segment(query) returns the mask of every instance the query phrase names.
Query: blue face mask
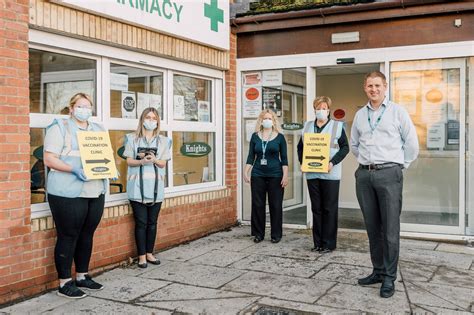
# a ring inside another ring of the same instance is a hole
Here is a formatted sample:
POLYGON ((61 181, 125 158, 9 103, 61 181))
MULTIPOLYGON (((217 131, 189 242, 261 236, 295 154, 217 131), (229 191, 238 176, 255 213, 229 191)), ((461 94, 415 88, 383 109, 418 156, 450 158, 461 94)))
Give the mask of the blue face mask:
POLYGON ((274 125, 273 124, 272 120, 266 119, 265 118, 262 122, 263 129, 264 128, 270 128, 274 125))
POLYGON ((84 122, 88 120, 92 115, 92 108, 78 107, 74 109, 73 114, 75 118, 79 121, 84 122))
POLYGON ((329 114, 329 110, 317 110, 315 111, 316 117, 319 120, 324 120, 328 118, 329 114))
POLYGON ((157 121, 153 120, 147 120, 149 119, 145 120, 144 119, 143 125, 146 130, 153 130, 157 128, 157 121))

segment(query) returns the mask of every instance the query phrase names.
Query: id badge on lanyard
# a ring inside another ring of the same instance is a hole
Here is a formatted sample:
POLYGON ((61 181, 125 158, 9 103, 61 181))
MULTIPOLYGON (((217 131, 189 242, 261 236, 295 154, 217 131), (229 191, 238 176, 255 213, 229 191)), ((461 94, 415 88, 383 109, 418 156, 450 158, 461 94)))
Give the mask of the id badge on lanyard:
POLYGON ((262 166, 266 166, 267 164, 267 158, 266 160, 265 155, 266 149, 271 138, 273 131, 268 138, 265 144, 263 138, 263 132, 262 135, 262 150, 263 154, 261 160, 260 159, 260 163, 262 166))

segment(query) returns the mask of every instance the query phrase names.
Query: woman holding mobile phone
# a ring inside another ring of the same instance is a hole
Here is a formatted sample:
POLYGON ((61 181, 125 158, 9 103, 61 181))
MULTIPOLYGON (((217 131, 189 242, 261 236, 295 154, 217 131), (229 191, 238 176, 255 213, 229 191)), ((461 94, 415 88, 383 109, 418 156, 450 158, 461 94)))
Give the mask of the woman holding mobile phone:
POLYGON ((154 108, 145 108, 140 117, 139 123, 136 131, 127 135, 125 139, 125 148, 124 155, 127 159, 128 168, 127 183, 127 192, 133 211, 135 222, 135 238, 138 256, 138 266, 141 268, 146 268, 148 263, 157 265, 161 263, 153 254, 157 231, 157 223, 158 217, 164 197, 164 184, 165 168, 167 161, 171 159, 170 147, 172 142, 169 138, 159 135, 160 127, 160 117, 158 111, 154 108))

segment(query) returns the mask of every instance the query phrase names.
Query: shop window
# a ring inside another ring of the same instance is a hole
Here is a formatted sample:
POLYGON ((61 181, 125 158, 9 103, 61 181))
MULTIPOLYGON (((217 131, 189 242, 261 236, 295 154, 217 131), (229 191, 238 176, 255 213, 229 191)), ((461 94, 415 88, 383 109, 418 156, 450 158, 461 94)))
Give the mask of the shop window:
POLYGON ((196 184, 206 182, 215 181, 215 138, 213 133, 195 132, 173 132, 173 178, 174 186, 178 186, 190 184, 196 184))
POLYGON ((96 70, 97 66, 95 60, 39 50, 33 49, 29 49, 29 56, 30 99, 30 113, 57 114, 67 114, 67 109, 68 103, 72 95, 81 92, 88 94, 93 98, 95 105, 96 93, 96 70))
POLYGON ((183 121, 212 122, 211 85, 211 81, 182 75, 174 75, 173 80, 174 93, 173 98, 173 119, 183 121))
POLYGON ((126 66, 115 64, 111 64, 110 69, 110 113, 111 117, 134 119, 139 118, 143 110, 148 107, 155 107, 163 120, 163 73, 149 70, 126 66))
POLYGON ((43 161, 43 148, 44 136, 45 134, 44 129, 38 128, 32 128, 30 132, 30 173, 31 179, 30 183, 31 197, 31 204, 42 203, 46 201, 46 191, 45 187, 46 179, 46 168, 43 161))

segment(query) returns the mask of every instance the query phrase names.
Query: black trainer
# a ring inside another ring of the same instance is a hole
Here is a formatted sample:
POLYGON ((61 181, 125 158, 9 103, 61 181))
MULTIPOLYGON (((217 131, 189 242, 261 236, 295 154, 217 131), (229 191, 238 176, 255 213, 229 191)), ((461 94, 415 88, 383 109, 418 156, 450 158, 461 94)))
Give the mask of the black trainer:
POLYGON ((87 296, 88 295, 78 288, 76 286, 73 280, 69 280, 71 281, 66 282, 63 287, 59 287, 57 294, 64 297, 72 299, 78 299, 83 298, 87 296))
POLYGON ((87 289, 96 291, 101 290, 103 289, 103 285, 100 284, 94 281, 89 275, 85 275, 85 279, 81 280, 76 280, 76 286, 78 287, 87 288, 87 289))

